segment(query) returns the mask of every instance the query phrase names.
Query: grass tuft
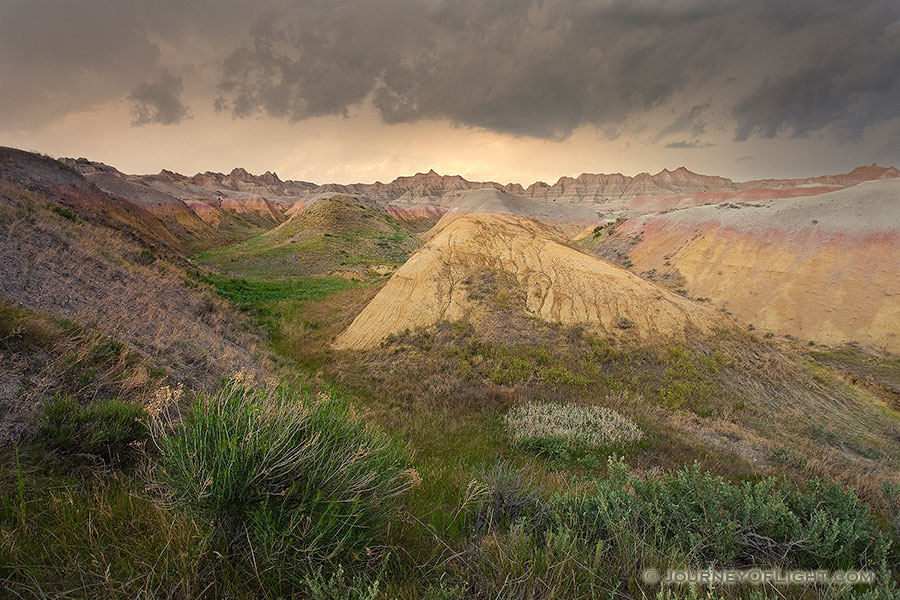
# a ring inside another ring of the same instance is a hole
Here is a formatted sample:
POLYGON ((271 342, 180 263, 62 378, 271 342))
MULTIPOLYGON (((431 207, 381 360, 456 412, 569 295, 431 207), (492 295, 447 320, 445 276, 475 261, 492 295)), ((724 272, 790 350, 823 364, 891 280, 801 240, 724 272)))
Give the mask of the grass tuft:
POLYGON ((283 583, 300 584, 321 564, 359 566, 379 560, 386 529, 398 510, 394 499, 402 495, 417 481, 413 472, 405 469, 405 454, 360 419, 347 403, 328 394, 313 396, 304 391, 251 389, 232 379, 218 394, 199 398, 183 421, 168 432, 159 422, 154 436, 161 455, 158 478, 171 492, 173 500, 222 533, 227 556, 252 558, 258 578, 276 586, 283 583))
POLYGON ((82 407, 68 395, 61 395, 47 402, 36 433, 36 438, 40 444, 61 456, 85 455, 98 458, 107 463, 132 460, 136 457, 142 444, 148 439, 148 429, 146 425, 146 412, 141 406, 116 400, 109 400, 82 407))

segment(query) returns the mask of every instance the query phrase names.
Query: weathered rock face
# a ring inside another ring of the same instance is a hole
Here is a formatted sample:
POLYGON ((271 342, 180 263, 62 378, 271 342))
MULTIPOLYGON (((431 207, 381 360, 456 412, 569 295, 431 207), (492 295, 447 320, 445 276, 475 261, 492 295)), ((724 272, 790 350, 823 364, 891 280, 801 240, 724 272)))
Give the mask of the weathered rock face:
POLYGON ((184 201, 139 182, 130 180, 114 169, 110 171, 95 171, 86 173, 85 177, 105 192, 125 199, 145 209, 160 219, 177 238, 187 244, 202 244, 217 237, 217 232, 184 201))
POLYGON ((447 176, 431 171, 394 179, 388 183, 319 185, 303 181, 284 181, 271 171, 256 176, 241 168, 235 168, 229 174, 206 172, 189 177, 165 170, 156 175, 125 175, 110 166, 82 159, 62 159, 85 174, 100 173, 149 186, 184 202, 201 201, 216 208, 237 214, 262 227, 275 225, 323 196, 346 195, 375 203, 384 211, 408 225, 411 230, 424 231, 432 225, 465 194, 474 190, 497 190, 526 197, 546 203, 551 211, 572 205, 587 205, 604 212, 607 218, 630 217, 666 210, 730 200, 761 199, 819 194, 871 180, 900 177, 900 171, 893 167, 886 168, 873 165, 858 168, 849 173, 802 179, 763 180, 738 183, 725 178, 694 173, 683 167, 670 171, 665 169, 655 174, 641 173, 633 177, 620 174, 582 174, 577 177, 561 177, 553 186, 539 181, 524 188, 519 183, 474 182, 457 175, 447 176))
POLYGON ((850 186, 867 181, 900 178, 900 171, 895 167, 881 167, 874 163, 871 165, 858 167, 846 174, 828 175, 808 178, 775 180, 771 179, 750 181, 740 184, 744 189, 757 188, 764 188, 781 189, 804 186, 836 186, 843 187, 850 186))
POLYGON ((735 185, 731 180, 719 177, 699 175, 681 167, 672 171, 664 170, 654 176, 644 172, 632 178, 621 174, 583 174, 576 178, 563 177, 553 186, 541 183, 533 184, 525 190, 525 195, 538 199, 556 202, 589 202, 594 203, 607 202, 611 200, 632 198, 643 195, 660 194, 688 194, 701 191, 725 191, 734 189, 735 185))
POLYGON ((387 284, 336 341, 336 348, 363 349, 374 347, 390 335, 445 320, 468 319, 477 323, 482 306, 465 283, 484 270, 505 273, 514 280, 523 313, 553 323, 582 325, 600 334, 648 339, 660 336, 684 336, 690 333, 707 333, 727 323, 722 317, 699 304, 662 289, 624 270, 565 245, 565 237, 556 229, 531 219, 511 214, 468 213, 452 220, 398 270, 387 284))
POLYGON ((900 179, 860 183, 851 188, 810 197, 783 199, 739 207, 703 206, 640 218, 626 223, 616 235, 627 236, 639 235, 641 240, 630 253, 636 271, 666 270, 670 264, 684 277, 684 287, 691 296, 709 298, 756 328, 830 344, 853 342, 898 353, 900 347, 900 179))
POLYGON ((190 178, 186 179, 187 183, 202 187, 251 193, 255 194, 292 195, 300 194, 319 187, 308 182, 288 181, 282 181, 277 174, 268 171, 261 175, 254 176, 242 168, 235 168, 228 175, 211 172, 199 173, 190 178))

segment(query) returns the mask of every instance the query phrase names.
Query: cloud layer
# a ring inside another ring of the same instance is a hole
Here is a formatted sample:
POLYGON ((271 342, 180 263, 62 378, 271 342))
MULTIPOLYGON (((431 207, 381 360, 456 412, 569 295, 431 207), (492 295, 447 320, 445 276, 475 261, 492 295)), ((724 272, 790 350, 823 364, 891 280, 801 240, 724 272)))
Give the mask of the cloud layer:
POLYGON ((525 137, 565 141, 578 127, 592 126, 603 139, 640 138, 667 148, 697 149, 724 141, 822 135, 839 142, 863 140, 870 129, 900 120, 900 3, 895 0, 483 0, 240 0, 158 1, 63 3, 46 0, 4 0, 4 18, 0 23, 0 78, 14 84, 0 87, 0 130, 28 129, 112 102, 127 102, 135 125, 178 125, 199 107, 243 119, 260 116, 295 123, 330 115, 347 115, 359 106, 373 107, 384 122, 394 124, 434 120, 525 137))

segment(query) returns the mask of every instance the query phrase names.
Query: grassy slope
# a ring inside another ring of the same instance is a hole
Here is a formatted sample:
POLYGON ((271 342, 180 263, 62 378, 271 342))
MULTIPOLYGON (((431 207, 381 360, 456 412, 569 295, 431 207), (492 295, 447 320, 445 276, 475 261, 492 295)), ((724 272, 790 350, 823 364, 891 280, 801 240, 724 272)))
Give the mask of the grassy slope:
POLYGON ((351 271, 363 276, 377 276, 369 267, 400 265, 419 246, 418 240, 410 235, 391 217, 370 207, 339 199, 325 199, 306 209, 278 228, 243 242, 200 254, 195 258, 200 262, 228 273, 262 277, 297 276, 330 273, 334 271, 351 271))
MULTIPOLYGON (((553 584, 546 597, 573 597, 569 582, 585 563, 581 550, 540 549, 543 541, 498 528, 483 536, 473 530, 470 482, 491 479, 499 467, 532 481, 541 494, 566 493, 606 474, 603 455, 567 457, 529 452, 511 442, 502 424, 502 412, 515 401, 552 398, 603 404, 632 416, 649 435, 648 443, 625 450, 627 462, 641 471, 678 466, 695 461, 734 480, 756 481, 769 472, 790 475, 796 484, 830 466, 814 462, 824 442, 826 455, 851 450, 868 468, 880 464, 896 471, 897 454, 870 425, 872 398, 865 390, 849 386, 828 369, 786 373, 760 339, 727 339, 708 345, 657 348, 617 347, 574 331, 531 324, 534 336, 521 339, 478 339, 465 323, 445 324, 430 332, 410 332, 367 356, 334 354, 327 345, 377 291, 377 285, 354 284, 338 277, 244 278, 208 275, 206 281, 238 306, 252 312, 270 332, 273 351, 320 384, 333 383, 362 407, 364 415, 410 447, 423 484, 404 500, 407 518, 389 531, 395 554, 384 575, 389 593, 414 598, 457 598, 454 586, 469 577, 470 589, 491 597, 520 597, 511 581, 490 582, 497 573, 509 576, 526 590, 553 584), (767 398, 779 411, 792 401, 813 402, 822 390, 849 390, 834 407, 801 404, 769 442, 763 465, 747 459, 727 436, 748 432, 727 427, 737 420, 757 432, 772 426, 772 406, 749 404, 767 398), (446 571, 448 594, 441 595, 434 586, 446 571), (540 561, 555 563, 560 571, 554 575, 540 561)), ((250 572, 208 551, 208 527, 162 506, 142 491, 143 482, 133 471, 61 471, 39 466, 40 447, 22 449, 23 470, 16 469, 8 453, 2 470, 4 551, 15 559, 0 566, 0 582, 37 580, 52 593, 74 588, 76 597, 135 597, 175 589, 190 597, 212 584, 206 594, 256 598, 266 593, 247 582, 250 572)), ((620 579, 629 583, 619 593, 641 594, 634 582, 645 548, 610 539, 605 552, 587 573, 608 594, 620 579)), ((870 484, 867 499, 881 510, 889 510, 870 484)), ((897 417, 887 409, 880 426, 889 428, 897 417)), ((860 472, 875 481, 883 471, 860 472)))

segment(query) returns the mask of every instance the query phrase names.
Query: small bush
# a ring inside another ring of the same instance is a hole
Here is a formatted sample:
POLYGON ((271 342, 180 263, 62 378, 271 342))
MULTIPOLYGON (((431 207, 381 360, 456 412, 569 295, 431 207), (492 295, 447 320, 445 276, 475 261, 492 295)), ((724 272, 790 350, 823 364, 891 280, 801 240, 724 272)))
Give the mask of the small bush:
POLYGON ((77 222, 78 219, 76 214, 69 208, 54 204, 50 205, 51 210, 61 217, 72 222, 77 222))
POLYGON ((482 532, 497 527, 507 527, 522 521, 535 525, 543 520, 546 503, 539 493, 535 482, 524 473, 506 462, 502 462, 485 475, 486 493, 480 497, 476 512, 476 530, 482 532))
POLYGON ((136 447, 148 439, 149 433, 146 424, 146 412, 138 405, 112 400, 82 407, 69 396, 61 395, 47 403, 36 433, 36 441, 63 456, 79 454, 96 456, 106 462, 116 462, 136 456, 136 447))
POLYGON ((629 318, 624 316, 620 316, 617 320, 616 327, 620 329, 629 329, 634 327, 634 322, 629 318))
POLYGON ((151 264, 157 259, 156 255, 154 251, 150 249, 144 248, 139 251, 136 257, 135 262, 138 264, 146 266, 151 264))
POLYGON ((264 577, 301 586, 314 567, 326 563, 348 567, 376 559, 386 530, 398 511, 396 499, 415 483, 415 473, 404 470, 405 454, 368 426, 345 403, 327 394, 311 397, 308 393, 289 390, 267 391, 248 388, 231 379, 219 393, 196 400, 189 414, 170 433, 155 427, 155 438, 162 455, 158 478, 170 490, 174 500, 222 532, 227 553, 239 559, 251 549, 264 577))
POLYGON ((310 600, 375 600, 380 597, 379 592, 380 583, 377 579, 373 581, 361 576, 357 576, 348 581, 342 567, 339 566, 331 572, 330 578, 324 575, 320 567, 305 578, 306 590, 310 600))

